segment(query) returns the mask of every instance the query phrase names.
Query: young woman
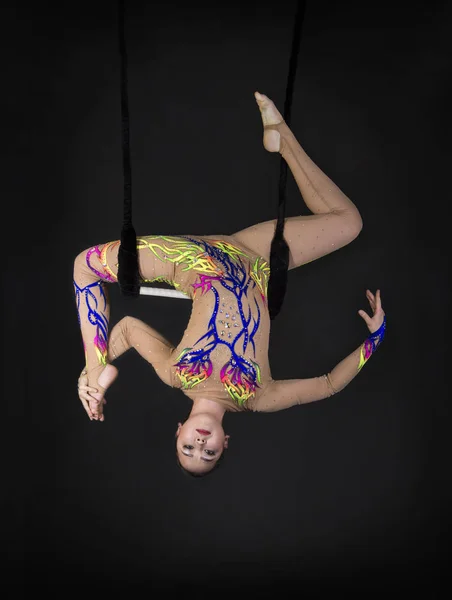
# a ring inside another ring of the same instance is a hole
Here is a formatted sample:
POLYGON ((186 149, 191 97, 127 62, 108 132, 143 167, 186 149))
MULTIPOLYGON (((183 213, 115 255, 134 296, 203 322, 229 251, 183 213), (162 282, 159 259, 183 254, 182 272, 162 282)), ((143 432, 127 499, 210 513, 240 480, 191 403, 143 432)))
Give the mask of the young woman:
MULTIPOLYGON (((268 358, 270 323, 266 294, 269 275, 269 254, 276 221, 267 221, 229 235, 144 236, 137 239, 140 273, 143 281, 166 281, 192 298, 192 314, 180 343, 175 348, 150 326, 132 317, 125 317, 109 332, 109 307, 106 282, 117 282, 118 241, 97 245, 79 254, 74 263, 74 285, 86 360, 86 365, 79 379, 79 396, 90 419, 104 421, 104 394, 119 373, 113 361, 130 348, 135 348, 153 367, 163 382, 182 391, 194 403, 189 417, 183 424, 179 423, 176 435, 176 451, 181 467, 193 474, 202 476, 214 468, 229 443, 222 426, 224 414, 230 411, 276 411, 327 397, 341 390, 355 377, 383 339, 386 323, 379 290, 374 294, 366 290, 373 316, 359 310, 371 333, 358 348, 334 367, 331 372, 318 377, 280 381, 272 380, 268 358)), ((284 233, 290 252, 289 268, 293 269, 334 251, 354 240, 362 229, 362 219, 356 206, 305 153, 270 99, 256 92, 255 97, 261 112, 264 128, 264 147, 270 152, 279 152, 287 162, 301 193, 312 215, 287 218, 284 233)))

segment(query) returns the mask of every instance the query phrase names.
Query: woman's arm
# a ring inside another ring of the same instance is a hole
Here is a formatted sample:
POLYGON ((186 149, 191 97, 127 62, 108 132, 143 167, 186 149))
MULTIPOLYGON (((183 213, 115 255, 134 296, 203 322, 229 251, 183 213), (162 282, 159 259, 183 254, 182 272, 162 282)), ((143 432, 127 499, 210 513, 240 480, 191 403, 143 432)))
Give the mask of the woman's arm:
POLYGON ((295 405, 308 403, 326 398, 344 389, 357 375, 384 338, 386 323, 385 315, 381 306, 380 293, 378 289, 376 296, 367 290, 367 296, 373 311, 372 319, 362 309, 359 313, 367 323, 371 335, 353 352, 341 361, 326 375, 314 378, 277 381, 272 382, 253 407, 253 411, 266 412, 273 412, 285 409, 295 405))
MULTIPOLYGON (((79 254, 74 261, 73 282, 79 322, 85 354, 85 368, 88 385, 97 389, 101 397, 106 390, 99 383, 98 379, 108 362, 107 351, 110 308, 106 282, 115 281, 104 269, 100 258, 101 253, 98 245, 79 254)), ((89 417, 101 417, 103 405, 99 397, 85 405, 89 417)))
MULTIPOLYGON (((172 382, 171 371, 169 361, 173 347, 163 336, 143 322, 133 317, 126 316, 114 326, 109 337, 107 356, 108 363, 112 363, 129 350, 133 348, 154 367, 157 374, 164 383, 171 386, 172 382)), ((86 368, 80 374, 78 386, 79 397, 86 410, 98 397, 98 387, 89 387, 86 368)), ((117 368, 110 365, 107 369, 114 369, 114 379, 117 374, 117 368)))
MULTIPOLYGON (((89 416, 103 420, 102 409, 103 405, 101 401, 106 389, 113 381, 116 375, 116 369, 111 366, 106 369, 112 359, 109 353, 109 302, 106 283, 117 283, 117 277, 119 240, 95 246, 80 253, 74 261, 74 288, 79 320, 85 355, 85 364, 82 388, 97 389, 96 400, 91 399, 89 404, 80 397, 89 416)), ((167 257, 172 253, 172 241, 166 238, 150 236, 138 240, 137 246, 139 254, 140 273, 145 281, 164 279, 170 282, 174 277, 174 264, 179 255, 167 257), (163 239, 165 244, 160 244, 163 239)), ((154 331, 156 337, 168 348, 169 344, 154 331)), ((139 341, 134 346, 139 351, 139 341)), ((155 369, 159 369, 156 358, 155 369)), ((165 379, 164 368, 161 377, 165 379)), ((121 344, 118 336, 116 344, 121 344)), ((115 331, 119 335, 120 327, 115 331)))
POLYGON ((108 352, 107 356, 109 363, 114 361, 130 349, 133 348, 148 362, 153 366, 157 374, 164 383, 171 386, 171 375, 169 367, 169 362, 170 356, 174 348, 160 333, 139 319, 130 316, 126 316, 114 326, 111 332, 108 345, 108 352))

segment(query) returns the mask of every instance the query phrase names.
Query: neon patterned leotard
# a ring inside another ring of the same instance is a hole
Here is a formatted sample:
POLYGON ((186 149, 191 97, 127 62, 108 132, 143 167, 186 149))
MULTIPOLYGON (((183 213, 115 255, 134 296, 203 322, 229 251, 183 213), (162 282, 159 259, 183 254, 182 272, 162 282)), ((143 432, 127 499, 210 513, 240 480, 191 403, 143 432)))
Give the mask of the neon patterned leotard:
MULTIPOLYGON (((214 399, 226 405, 227 410, 246 410, 250 401, 255 400, 261 389, 271 378, 268 360, 268 348, 270 324, 266 298, 269 275, 269 265, 265 260, 238 244, 229 236, 204 237, 190 236, 147 236, 137 238, 141 276, 144 282, 165 281, 189 296, 193 300, 191 317, 180 342, 171 355, 172 386, 181 388, 188 396, 214 399)), ((87 250, 84 272, 90 271, 97 281, 88 283, 89 277, 74 282, 78 312, 82 303, 86 327, 94 328, 92 346, 99 366, 106 365, 108 321, 103 311, 106 306, 106 283, 115 282, 117 278, 117 256, 119 241, 114 241, 87 250)))
POLYGON ((189 237, 152 236, 138 239, 138 249, 148 251, 164 264, 173 266, 173 271, 150 280, 166 280, 189 294, 193 299, 193 312, 181 345, 178 346, 174 364, 176 375, 182 389, 195 392, 199 389, 205 397, 214 387, 217 394, 219 381, 223 389, 239 410, 245 408, 247 401, 254 397, 262 381, 261 367, 262 353, 256 350, 256 337, 261 338, 263 328, 268 329, 268 317, 266 307, 266 297, 269 269, 267 262, 259 257, 250 256, 247 252, 226 240, 189 237))
MULTIPOLYGON (((249 227, 232 235, 204 236, 147 236, 138 238, 139 263, 142 280, 146 282, 165 281, 193 299, 190 319, 180 342, 175 347, 147 324, 132 317, 125 317, 109 332, 109 308, 106 283, 117 281, 118 241, 102 244, 81 252, 74 261, 74 285, 81 331, 85 349, 88 384, 101 389, 98 377, 108 363, 132 347, 152 365, 159 376, 166 384, 180 388, 189 397, 211 399, 221 403, 230 411, 275 411, 326 397, 343 389, 362 369, 379 346, 385 335, 386 321, 347 357, 339 362, 328 374, 302 379, 272 380, 268 358, 270 322, 267 306, 267 287, 269 276, 269 250, 275 227, 270 221, 249 227)), ((290 249, 291 268, 305 264, 340 248, 354 239, 361 228, 361 219, 354 205, 308 157, 285 123, 270 126, 278 131, 281 137, 280 153, 286 161, 309 208, 315 216, 289 218, 285 232, 290 249)))

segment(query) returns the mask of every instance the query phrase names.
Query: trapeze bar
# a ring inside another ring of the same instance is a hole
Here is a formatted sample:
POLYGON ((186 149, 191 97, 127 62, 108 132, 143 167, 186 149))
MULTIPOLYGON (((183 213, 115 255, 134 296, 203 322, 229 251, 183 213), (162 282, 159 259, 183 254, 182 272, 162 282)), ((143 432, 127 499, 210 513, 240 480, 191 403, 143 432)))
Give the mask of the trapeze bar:
POLYGON ((143 295, 160 296, 165 297, 178 298, 190 300, 191 298, 185 294, 179 291, 175 290, 157 288, 147 287, 140 287, 140 294, 143 295))

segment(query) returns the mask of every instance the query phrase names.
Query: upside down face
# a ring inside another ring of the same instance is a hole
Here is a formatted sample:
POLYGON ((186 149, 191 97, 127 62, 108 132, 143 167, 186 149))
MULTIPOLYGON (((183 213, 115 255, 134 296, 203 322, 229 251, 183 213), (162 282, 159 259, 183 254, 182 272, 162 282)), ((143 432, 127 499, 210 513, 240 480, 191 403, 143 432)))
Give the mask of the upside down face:
POLYGON ((177 453, 180 463, 185 470, 198 474, 203 474, 213 469, 215 465, 224 451, 228 446, 229 435, 225 435, 221 422, 210 414, 204 413, 199 413, 188 418, 183 424, 179 423, 176 435, 176 447, 177 453))

